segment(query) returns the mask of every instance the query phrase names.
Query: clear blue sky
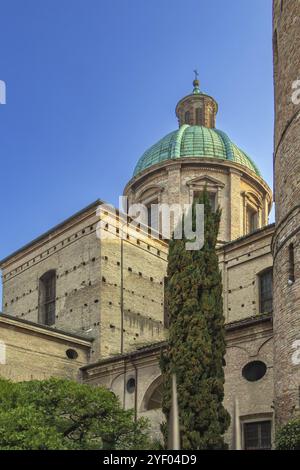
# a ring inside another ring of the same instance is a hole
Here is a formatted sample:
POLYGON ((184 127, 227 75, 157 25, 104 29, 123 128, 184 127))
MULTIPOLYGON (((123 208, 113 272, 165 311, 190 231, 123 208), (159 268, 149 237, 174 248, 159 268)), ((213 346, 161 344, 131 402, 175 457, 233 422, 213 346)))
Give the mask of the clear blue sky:
POLYGON ((178 100, 190 91, 195 67, 200 71, 201 89, 215 97, 219 104, 217 127, 223 130, 255 160, 267 182, 272 185, 273 111, 271 29, 271 0, 10 0, 0 0, 1 29, 0 79, 7 83, 7 105, 0 105, 1 175, 0 199, 1 213, 0 259, 99 197, 115 204, 143 151, 164 135, 177 127, 174 109, 178 100))

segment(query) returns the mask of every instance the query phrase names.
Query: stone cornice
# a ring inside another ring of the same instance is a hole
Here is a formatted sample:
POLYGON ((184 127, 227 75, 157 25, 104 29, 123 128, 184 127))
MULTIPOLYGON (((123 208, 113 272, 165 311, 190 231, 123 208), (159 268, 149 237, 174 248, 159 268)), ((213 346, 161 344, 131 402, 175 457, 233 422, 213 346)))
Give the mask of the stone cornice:
POLYGON ((25 320, 1 313, 0 316, 0 327, 12 327, 20 329, 26 330, 26 333, 43 336, 46 336, 51 339, 51 338, 65 342, 71 343, 90 348, 93 338, 89 338, 67 332, 60 330, 55 329, 50 327, 25 320))
POLYGON ((248 234, 226 243, 224 245, 217 247, 217 252, 228 252, 235 249, 248 244, 256 242, 257 240, 272 236, 275 231, 275 224, 270 224, 254 231, 254 232, 248 234))
POLYGON ((208 171, 212 171, 225 173, 236 172, 249 182, 250 181, 256 186, 262 187, 272 201, 272 192, 269 186, 262 178, 246 167, 235 162, 227 160, 223 160, 211 157, 207 158, 203 157, 183 157, 176 159, 163 161, 165 162, 158 163, 146 169, 128 182, 124 189, 124 195, 130 190, 130 188, 139 186, 143 180, 144 180, 154 173, 168 171, 172 166, 181 165, 182 170, 188 167, 198 167, 208 171))
POLYGON ((28 254, 29 254, 38 247, 39 248, 49 242, 50 240, 53 241, 64 233, 88 218, 93 214, 95 210, 99 205, 104 202, 100 200, 97 200, 91 204, 63 221, 46 232, 30 242, 0 261, 0 269, 6 268, 10 264, 16 262, 19 258, 23 258, 28 254))
MULTIPOLYGON (((93 378, 100 376, 102 377, 106 375, 109 376, 111 373, 118 374, 124 373, 124 370, 129 371, 135 367, 133 366, 146 367, 150 365, 157 364, 157 360, 160 355, 161 350, 167 348, 167 341, 163 341, 139 349, 132 352, 103 359, 80 368, 84 376, 85 381, 93 380, 93 378)), ((231 333, 238 332, 244 337, 252 334, 248 328, 266 325, 264 336, 269 337, 272 330, 272 314, 264 314, 239 320, 225 325, 226 335, 226 341, 229 346, 235 340, 231 337, 231 333)))

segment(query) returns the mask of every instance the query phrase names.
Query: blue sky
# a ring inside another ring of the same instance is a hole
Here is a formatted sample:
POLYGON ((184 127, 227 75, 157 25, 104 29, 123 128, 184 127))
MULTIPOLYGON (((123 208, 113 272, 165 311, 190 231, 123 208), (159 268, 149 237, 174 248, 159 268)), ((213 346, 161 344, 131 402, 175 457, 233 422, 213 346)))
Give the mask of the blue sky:
POLYGON ((0 8, 1 28, 0 80, 5 80, 7 87, 7 105, 0 105, 1 177, 0 195, 1 217, 0 259, 99 197, 115 205, 142 152, 164 135, 177 127, 174 109, 178 100, 192 90, 193 70, 199 69, 202 90, 214 96, 219 104, 217 127, 223 130, 255 160, 267 182, 272 186, 273 100, 271 32, 271 0, 113 0, 1 0, 0 8))

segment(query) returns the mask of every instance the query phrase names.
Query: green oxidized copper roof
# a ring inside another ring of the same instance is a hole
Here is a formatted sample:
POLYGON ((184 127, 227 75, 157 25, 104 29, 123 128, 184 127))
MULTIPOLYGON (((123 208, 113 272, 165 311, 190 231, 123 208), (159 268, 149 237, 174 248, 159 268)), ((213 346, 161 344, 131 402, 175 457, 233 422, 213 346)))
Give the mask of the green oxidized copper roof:
POLYGON ((154 165, 167 160, 172 160, 185 157, 197 157, 214 158, 232 161, 242 165, 253 171, 260 176, 259 170, 247 154, 236 146, 225 133, 220 130, 197 126, 182 125, 179 129, 170 133, 164 137, 146 151, 139 160, 134 171, 134 176, 138 175, 142 171, 154 165))

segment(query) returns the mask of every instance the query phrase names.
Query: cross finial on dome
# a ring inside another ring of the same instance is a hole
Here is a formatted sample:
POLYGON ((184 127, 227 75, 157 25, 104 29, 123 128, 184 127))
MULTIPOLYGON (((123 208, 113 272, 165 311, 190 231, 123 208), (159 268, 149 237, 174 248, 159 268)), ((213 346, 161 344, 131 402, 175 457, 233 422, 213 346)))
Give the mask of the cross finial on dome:
POLYGON ((200 83, 198 77, 199 77, 199 73, 197 69, 194 70, 195 77, 193 83, 193 88, 194 86, 193 93, 195 94, 199 94, 200 92, 200 83))

